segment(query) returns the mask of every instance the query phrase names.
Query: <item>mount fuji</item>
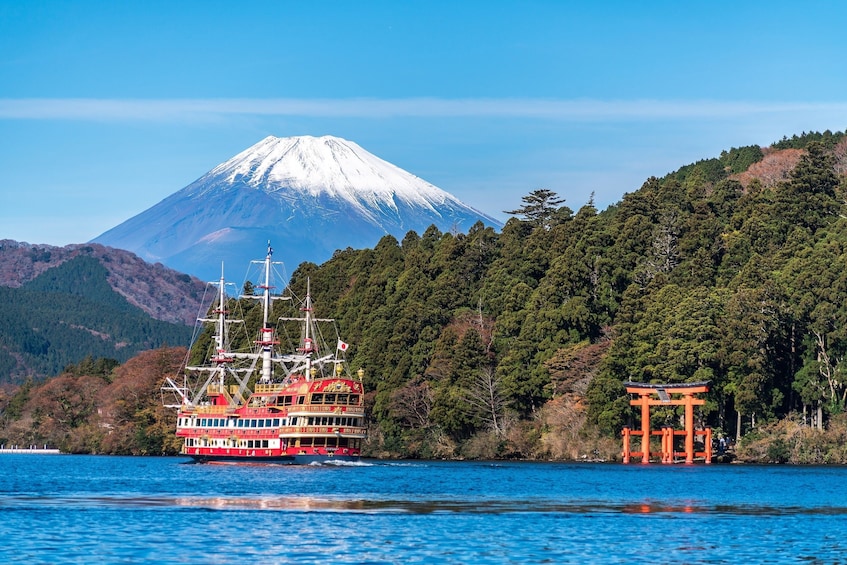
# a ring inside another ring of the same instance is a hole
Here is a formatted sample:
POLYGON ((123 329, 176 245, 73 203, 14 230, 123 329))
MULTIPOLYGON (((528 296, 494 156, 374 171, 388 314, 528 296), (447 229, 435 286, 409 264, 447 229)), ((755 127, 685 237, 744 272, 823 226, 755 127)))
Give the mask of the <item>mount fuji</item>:
POLYGON ((262 258, 269 240, 277 251, 274 258, 283 261, 289 274, 303 261, 322 263, 338 249, 372 247, 387 233, 401 240, 411 229, 421 234, 433 224, 441 231, 456 230, 465 232, 478 221, 498 229, 502 223, 468 206, 450 194, 364 150, 356 143, 332 136, 315 137, 307 136, 279 138, 270 136, 218 166, 194 182, 141 213, 98 236, 93 242, 134 252, 148 262, 160 262, 173 269, 211 281, 220 278, 222 261, 233 274, 244 273, 251 260, 262 258))

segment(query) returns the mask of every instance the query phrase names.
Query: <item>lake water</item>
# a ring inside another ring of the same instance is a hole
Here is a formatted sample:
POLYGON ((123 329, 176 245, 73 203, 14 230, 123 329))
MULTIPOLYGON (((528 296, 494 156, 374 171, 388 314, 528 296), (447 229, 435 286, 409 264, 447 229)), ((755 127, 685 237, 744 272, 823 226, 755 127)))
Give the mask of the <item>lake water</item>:
POLYGON ((0 563, 363 563, 493 564, 508 563, 847 563, 847 467, 688 466, 474 462, 399 462, 367 461, 356 465, 288 466, 235 466, 187 464, 185 459, 46 455, 0 455, 0 563))

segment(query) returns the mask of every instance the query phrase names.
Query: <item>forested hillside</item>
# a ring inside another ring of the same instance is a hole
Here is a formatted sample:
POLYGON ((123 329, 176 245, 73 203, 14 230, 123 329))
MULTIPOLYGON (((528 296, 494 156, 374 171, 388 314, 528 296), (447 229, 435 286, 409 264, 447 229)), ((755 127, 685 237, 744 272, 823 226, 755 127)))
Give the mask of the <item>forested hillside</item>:
POLYGON ((123 362, 140 352, 159 347, 164 344, 186 344, 190 338, 190 326, 155 320, 113 290, 107 282, 108 272, 95 257, 80 255, 44 272, 18 288, 0 287, 0 299, 4 307, 0 310, 0 383, 21 382, 27 377, 59 374, 62 369, 87 357, 113 359, 123 362))
POLYGON ((38 276, 79 256, 97 259, 107 272, 107 281, 111 289, 155 319, 178 324, 193 325, 196 319, 205 284, 197 279, 165 267, 161 263, 149 264, 131 252, 95 244, 75 244, 62 247, 5 240, 0 240, 0 287, 17 288, 38 276))
MULTIPOLYGON (((554 191, 538 189, 525 196, 500 234, 478 223, 468 234, 442 233, 432 227, 422 234, 411 232, 400 241, 386 235, 374 249, 338 251, 325 265, 302 264, 290 284, 302 296, 309 278, 318 316, 334 316, 351 347, 348 353, 353 369, 364 368, 371 421, 370 454, 413 457, 509 457, 565 459, 614 458, 620 454, 620 429, 632 419, 623 382, 711 382, 712 390, 699 417, 719 434, 740 438, 751 460, 814 462, 847 461, 845 354, 847 350, 847 141, 841 132, 788 137, 768 148, 741 147, 653 179, 603 212, 589 202, 571 211, 554 191)), ((671 407, 654 411, 655 425, 679 420, 671 407)), ((21 414, 33 413, 19 393, 4 400, 21 414)))
MULTIPOLYGON (((345 332, 356 345, 354 363, 367 369, 367 388, 374 391, 373 414, 386 452, 427 456, 457 455, 578 456, 561 438, 575 434, 571 446, 580 446, 586 434, 613 438, 631 418, 623 381, 664 382, 711 381, 712 391, 703 417, 720 433, 736 436, 791 414, 803 423, 820 428, 844 410, 847 391, 841 362, 847 349, 847 224, 844 193, 847 144, 842 133, 797 136, 764 151, 756 147, 733 149, 660 178, 651 178, 617 205, 599 213, 590 202, 573 213, 549 191, 533 191, 499 234, 478 225, 466 235, 442 234, 432 229, 419 236, 411 232, 400 242, 386 236, 374 250, 344 251, 322 266, 305 266, 296 273, 295 287, 309 275, 321 306, 339 315, 345 332), (788 162, 799 147, 802 153, 780 180, 736 177, 769 156, 778 163, 780 151, 788 151, 788 162)), ((656 417, 671 422, 676 416, 668 409, 656 417)))

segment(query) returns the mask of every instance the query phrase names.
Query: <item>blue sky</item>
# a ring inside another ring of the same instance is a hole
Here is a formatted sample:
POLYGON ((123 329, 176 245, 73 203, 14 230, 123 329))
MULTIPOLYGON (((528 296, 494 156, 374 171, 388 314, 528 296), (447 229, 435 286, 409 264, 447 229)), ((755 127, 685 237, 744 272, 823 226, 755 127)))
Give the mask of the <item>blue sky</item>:
POLYGON ((739 145, 766 144, 802 131, 847 130, 847 3, 834 1, 706 2, 501 2, 185 1, 67 2, 0 0, 0 238, 57 245, 85 242, 162 200, 267 135, 334 135, 342 137, 452 193, 465 202, 502 220, 532 189, 550 188, 576 210, 593 196, 603 209, 652 177, 739 145))

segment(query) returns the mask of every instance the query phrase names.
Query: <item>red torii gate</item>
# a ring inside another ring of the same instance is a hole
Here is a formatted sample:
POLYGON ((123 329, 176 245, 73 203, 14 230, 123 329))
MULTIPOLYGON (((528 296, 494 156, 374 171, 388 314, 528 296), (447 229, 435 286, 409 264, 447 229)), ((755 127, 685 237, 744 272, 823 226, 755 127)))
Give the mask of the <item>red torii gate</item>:
POLYGON ((630 400, 630 406, 641 406, 641 430, 631 430, 627 425, 623 430, 623 463, 629 463, 632 457, 640 457, 643 464, 650 463, 650 455, 661 455, 661 463, 673 463, 676 455, 685 455, 685 463, 693 463, 696 457, 703 457, 706 463, 711 463, 711 429, 694 430, 693 406, 703 405, 706 400, 694 397, 694 395, 709 391, 709 381, 694 383, 664 384, 655 384, 628 382, 624 383, 629 394, 637 394, 639 398, 630 400), (681 431, 667 426, 658 431, 651 431, 650 422, 650 407, 656 405, 685 406, 684 418, 685 430, 681 431), (650 453, 650 440, 652 435, 662 436, 661 451, 650 453), (674 436, 685 436, 685 452, 674 452, 674 436), (704 436, 705 452, 694 452, 694 436, 704 436), (633 452, 630 447, 631 436, 640 436, 642 447, 641 452, 633 452))

